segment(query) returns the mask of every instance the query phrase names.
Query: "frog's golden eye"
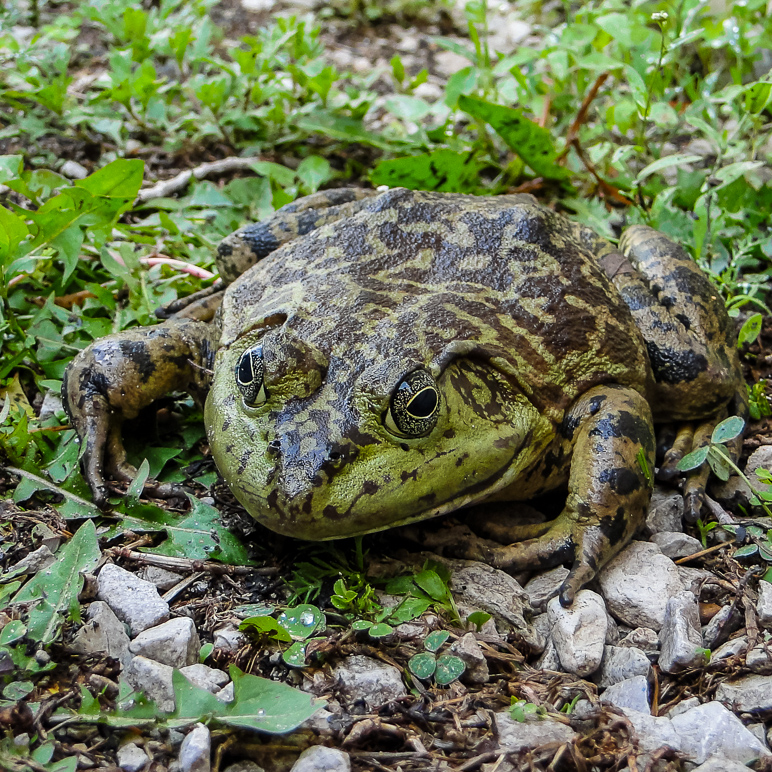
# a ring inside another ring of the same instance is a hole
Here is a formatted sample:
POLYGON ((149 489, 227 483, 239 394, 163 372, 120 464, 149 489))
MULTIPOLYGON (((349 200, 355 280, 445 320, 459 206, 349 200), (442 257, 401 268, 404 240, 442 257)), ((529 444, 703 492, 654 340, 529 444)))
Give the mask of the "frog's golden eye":
POLYGON ((255 407, 265 402, 267 397, 264 382, 264 366, 261 346, 257 346, 244 352, 235 368, 235 376, 237 384, 243 396, 245 404, 250 407, 255 407))
POLYGON ((403 437, 420 437, 429 433, 435 426, 439 413, 440 400, 436 384, 431 375, 426 370, 416 370, 406 376, 401 380, 392 396, 390 405, 384 420, 386 428, 395 435, 403 437))

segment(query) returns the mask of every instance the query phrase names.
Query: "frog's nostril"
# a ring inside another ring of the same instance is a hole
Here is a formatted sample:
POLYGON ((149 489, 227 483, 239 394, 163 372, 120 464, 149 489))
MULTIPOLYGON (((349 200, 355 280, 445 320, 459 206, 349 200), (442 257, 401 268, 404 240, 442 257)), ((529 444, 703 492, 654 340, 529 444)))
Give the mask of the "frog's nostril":
POLYGON ((274 439, 268 443, 267 452, 272 455, 276 455, 280 452, 281 448, 281 441, 278 439, 274 439))
POLYGON ((342 453, 341 453, 337 451, 333 451, 329 453, 329 458, 332 460, 338 460, 342 457, 342 453))

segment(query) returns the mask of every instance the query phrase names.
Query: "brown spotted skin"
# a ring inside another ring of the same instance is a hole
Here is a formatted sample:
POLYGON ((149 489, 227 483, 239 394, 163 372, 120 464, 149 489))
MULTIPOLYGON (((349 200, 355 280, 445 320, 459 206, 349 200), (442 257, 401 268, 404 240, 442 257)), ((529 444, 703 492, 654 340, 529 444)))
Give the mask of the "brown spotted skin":
MULTIPOLYGON (((221 244, 218 263, 227 288, 210 333, 199 331, 190 359, 199 364, 217 350, 205 412, 207 431, 215 462, 236 496, 260 522, 283 534, 314 540, 356 535, 428 518, 486 500, 522 500, 567 483, 569 494, 564 512, 554 523, 522 529, 523 544, 491 549, 486 556, 493 564, 520 569, 575 561, 560 598, 566 603, 631 537, 643 518, 652 486, 640 463, 641 452, 654 469, 654 419, 701 420, 715 418, 741 387, 739 365, 721 305, 692 263, 659 234, 633 229, 618 251, 594 234, 524 196, 486 198, 395 189, 379 195, 347 189, 308 197, 280 211, 266 222, 237 231, 221 244), (392 421, 393 396, 419 370, 419 382, 433 384, 424 434, 405 437, 392 421)), ((113 421, 109 413, 93 420, 94 431, 78 415, 92 411, 90 376, 99 341, 84 353, 68 375, 67 398, 80 435, 110 434, 113 421)), ((177 366, 175 379, 190 378, 196 366, 177 366)), ((148 342, 154 363, 165 358, 157 345, 148 342)), ((99 485, 86 465, 87 477, 96 495, 99 485)))

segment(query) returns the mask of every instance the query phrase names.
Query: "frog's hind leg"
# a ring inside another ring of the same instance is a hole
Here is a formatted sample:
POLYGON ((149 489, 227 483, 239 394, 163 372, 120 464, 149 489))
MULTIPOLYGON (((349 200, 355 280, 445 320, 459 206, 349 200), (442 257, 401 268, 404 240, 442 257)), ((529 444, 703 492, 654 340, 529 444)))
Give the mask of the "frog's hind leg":
POLYGON ((378 191, 356 188, 340 188, 315 193, 297 200, 279 209, 270 217, 257 223, 248 225, 227 236, 218 247, 217 264, 221 279, 227 285, 264 257, 282 245, 327 224, 357 214, 378 191))
POLYGON ((576 594, 610 558, 628 543, 644 519, 651 492, 651 480, 649 470, 653 468, 655 440, 650 408, 641 394, 626 387, 611 385, 595 387, 580 397, 570 411, 573 425, 573 453, 571 461, 566 504, 561 514, 553 521, 535 526, 530 534, 527 526, 512 535, 533 535, 526 542, 493 547, 486 543, 470 543, 464 556, 489 562, 496 567, 517 570, 552 567, 573 559, 573 565, 561 588, 560 597, 562 605, 570 605, 576 594))
MULTIPOLYGON (((714 426, 727 415, 726 408, 731 403, 731 412, 745 419, 747 415, 747 400, 731 322, 717 291, 686 251, 663 234, 645 226, 633 226, 622 235, 619 247, 633 270, 627 270, 622 262, 611 278, 628 305, 644 338, 656 381, 652 403, 656 419, 682 421, 672 448, 666 454, 658 475, 662 479, 673 479, 678 473, 677 464, 684 455, 708 443, 714 426)), ((692 521, 698 518, 708 474, 707 468, 690 473, 685 491, 686 519, 692 521)), ((740 445, 736 442, 729 445, 730 454, 736 455, 740 445)))

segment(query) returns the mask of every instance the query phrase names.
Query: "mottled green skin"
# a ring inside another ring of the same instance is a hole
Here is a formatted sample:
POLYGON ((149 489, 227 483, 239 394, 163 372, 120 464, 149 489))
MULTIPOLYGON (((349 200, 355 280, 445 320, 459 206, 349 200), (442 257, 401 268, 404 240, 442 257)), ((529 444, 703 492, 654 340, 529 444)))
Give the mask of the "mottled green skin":
MULTIPOLYGON (((552 565, 575 559, 562 597, 564 602, 630 539, 643 518, 651 487, 639 461, 641 451, 653 469, 654 420, 711 419, 734 397, 742 381, 726 314, 708 282, 681 248, 648 228, 631 228, 621 244, 624 255, 592 233, 524 196, 479 197, 394 190, 376 196, 344 190, 309 197, 277 213, 271 221, 236 232, 220 246, 220 273, 229 284, 213 325, 186 320, 162 324, 180 347, 182 339, 198 338, 200 353, 189 358, 214 372, 205 410, 207 433, 217 466, 238 499, 263 525, 287 535, 316 540, 361 534, 427 518, 485 500, 522 500, 568 483, 569 495, 564 513, 555 522, 522 530, 525 544, 484 551, 493 564, 515 567, 552 565), (420 368, 432 375, 439 394, 439 414, 433 430, 417 439, 395 436, 384 420, 400 379, 420 368), (249 408, 236 385, 234 372, 244 352, 262 344, 265 403, 249 408)), ((103 420, 102 434, 110 437, 99 449, 84 415, 94 413, 94 385, 114 381, 123 347, 149 333, 140 331, 95 342, 70 368, 64 390, 73 420, 87 446, 86 473, 96 497, 105 495, 101 458, 121 453, 115 415, 103 420)), ((180 366, 179 349, 165 350, 148 342, 144 355, 151 378, 171 367, 180 388, 193 379, 197 393, 205 390, 200 368, 180 366)), ((108 394, 105 402, 127 416, 168 389, 142 387, 147 379, 130 390, 138 406, 115 403, 120 395, 108 394)), ((124 465, 112 463, 109 471, 130 476, 124 465)))

